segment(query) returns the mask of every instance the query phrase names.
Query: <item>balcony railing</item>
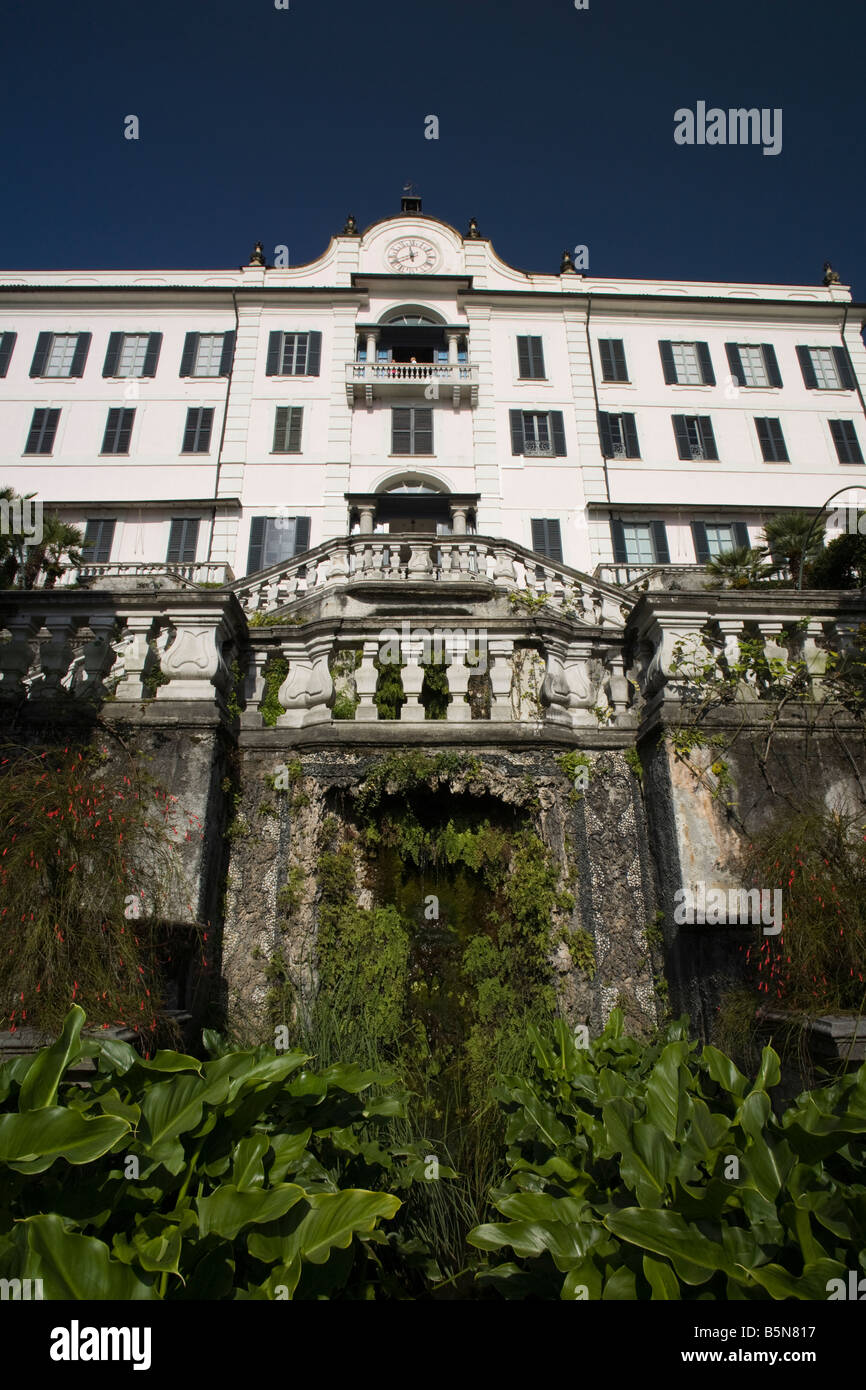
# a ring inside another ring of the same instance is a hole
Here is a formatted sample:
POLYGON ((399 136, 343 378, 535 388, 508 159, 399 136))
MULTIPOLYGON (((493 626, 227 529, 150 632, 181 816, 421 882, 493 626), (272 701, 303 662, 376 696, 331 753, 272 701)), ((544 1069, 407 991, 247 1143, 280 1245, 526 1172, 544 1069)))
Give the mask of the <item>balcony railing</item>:
POLYGON ((234 580, 234 573, 226 562, 126 562, 122 561, 98 563, 84 561, 78 568, 67 571, 61 582, 62 587, 78 584, 116 588, 147 588, 160 587, 158 580, 166 581, 165 587, 176 587, 179 583, 193 586, 227 584, 234 580))
POLYGON ((423 389, 426 399, 435 400, 450 392, 455 406, 466 400, 473 405, 477 404, 478 384, 478 367, 468 363, 369 363, 356 361, 346 364, 346 389, 349 405, 362 398, 369 404, 375 396, 406 395, 423 389))

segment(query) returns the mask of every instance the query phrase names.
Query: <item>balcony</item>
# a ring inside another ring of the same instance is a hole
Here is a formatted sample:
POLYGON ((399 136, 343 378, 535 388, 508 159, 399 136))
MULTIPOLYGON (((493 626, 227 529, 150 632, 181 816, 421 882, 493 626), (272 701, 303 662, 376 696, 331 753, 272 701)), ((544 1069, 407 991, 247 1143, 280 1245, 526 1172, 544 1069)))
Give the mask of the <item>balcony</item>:
POLYGON ((211 587, 229 584, 235 579, 230 566, 223 562, 202 561, 186 562, 157 562, 121 561, 100 563, 84 561, 79 567, 68 570, 61 580, 61 586, 102 587, 118 590, 138 589, 151 591, 163 588, 193 587, 205 585, 211 587))
POLYGON ((476 365, 465 363, 411 363, 385 362, 371 363, 355 361, 346 364, 346 389, 348 405, 353 408, 356 401, 362 400, 369 408, 375 398, 408 399, 423 394, 425 400, 433 401, 450 396, 455 409, 465 402, 475 407, 478 396, 478 369, 476 365))

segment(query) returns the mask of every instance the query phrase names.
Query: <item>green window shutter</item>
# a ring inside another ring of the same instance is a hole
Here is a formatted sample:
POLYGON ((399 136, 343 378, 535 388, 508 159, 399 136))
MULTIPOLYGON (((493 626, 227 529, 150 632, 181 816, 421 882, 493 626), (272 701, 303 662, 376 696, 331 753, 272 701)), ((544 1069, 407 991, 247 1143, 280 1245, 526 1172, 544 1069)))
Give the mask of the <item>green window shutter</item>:
POLYGON ((779 418, 771 418, 768 421, 775 461, 789 461, 789 457, 786 446, 779 418))
POLYGON ((303 407, 291 407, 290 411, 287 446, 287 453, 301 453, 301 437, 303 413, 303 407))
POLYGON ((307 357, 305 374, 309 376, 319 376, 320 372, 322 333, 318 331, 312 331, 307 334, 307 357))
POLYGON ((143 364, 142 377, 151 378, 155 377, 164 335, 160 332, 149 333, 148 343, 143 364))
POLYGON ((550 412, 551 431, 555 456, 563 457, 567 455, 563 412, 559 411, 550 412))
POLYGON ((40 377, 44 375, 45 366, 51 349, 52 334, 48 332, 41 332, 38 336, 36 346, 29 373, 30 377, 40 377))
POLYGON ((664 380, 666 384, 676 384, 677 379, 672 347, 672 342, 665 340, 659 340, 659 348, 663 371, 664 380))
POLYGON ((294 554, 296 555, 309 550, 310 532, 311 521, 309 517, 303 516, 295 518, 295 539, 294 554))
POLYGON ((412 417, 411 410, 407 408, 392 408, 392 454, 410 454, 412 450, 412 417))
POLYGON ((518 336, 517 340, 518 354, 518 365, 519 377, 524 378, 528 378, 532 376, 529 348, 529 341, 528 337, 522 336, 518 336))
POLYGON ((262 567, 262 559, 265 537, 265 528, 266 518, 262 516, 254 516, 251 520, 251 524, 247 566, 247 574, 257 573, 262 567))
POLYGON ((231 373, 234 354, 236 334, 234 330, 228 331, 224 334, 219 372, 220 377, 228 377, 231 373))
POLYGON ((640 452, 635 420, 635 415, 632 413, 625 413, 622 418, 627 457, 634 459, 640 459, 640 452))
POLYGON ((418 454, 433 454, 433 412, 431 407, 413 407, 414 446, 413 453, 418 454))
POLYGON ((673 415, 672 419, 678 456, 682 460, 691 460, 691 449, 686 422, 686 417, 681 415, 673 415))
POLYGON ((180 368, 179 377, 190 377, 194 374, 195 362, 199 347, 200 333, 186 333, 180 368))
POLYGON ((735 548, 751 547, 751 542, 747 525, 741 522, 734 522, 732 527, 734 543, 735 548))
POLYGON ((736 383, 740 386, 745 386, 745 376, 738 344, 734 343, 726 343, 725 347, 730 373, 736 383))
POLYGON ((770 430, 770 422, 768 418, 758 417, 754 420, 764 461, 776 461, 773 442, 770 430))
POLYGON ((600 440, 602 453, 605 458, 609 458, 613 457, 613 444, 612 439, 609 413, 600 411, 598 417, 600 440))
POLYGON ((275 422, 272 452, 278 453, 287 452, 287 431, 289 411, 290 407, 278 406, 275 412, 275 422))
POLYGON ((713 386, 716 384, 716 380, 712 364, 711 356, 708 344, 705 342, 697 342, 696 345, 703 384, 713 386))
POLYGON ((762 344, 761 346, 770 387, 777 388, 782 387, 782 380, 774 347, 770 344, 762 344))
POLYGON ((83 550, 85 561, 90 563, 101 564, 110 562, 111 552, 116 524, 116 519, 91 519, 86 522, 83 550))
POLYGON ((650 526, 656 563, 664 564, 669 563, 670 559, 665 524, 661 521, 650 521, 650 526))
POLYGON ((844 389, 854 390, 856 386, 856 381, 847 350, 844 346, 833 348, 833 353, 840 380, 844 389))
POLYGON ((190 518, 174 518, 171 523, 170 535, 167 556, 167 563, 194 563, 196 555, 199 527, 200 523, 198 519, 190 518))
POLYGON ((705 459, 718 460, 718 454, 710 416, 698 417, 698 426, 705 459))
POLYGON ((266 369, 266 376, 276 376, 281 374, 282 340, 284 335, 278 331, 269 332, 266 369))
POLYGON ((512 455, 523 455, 525 448, 525 437, 522 411, 513 409, 509 411, 512 448, 512 455))
POLYGON ((103 379, 117 376, 117 369, 124 336, 122 332, 110 332, 102 373, 103 379))
POLYGON ((691 524, 696 560, 698 564, 706 564, 710 558, 710 554, 706 531, 706 527, 704 523, 699 521, 693 521, 691 524))
POLYGON ((77 342, 73 355, 69 374, 71 378, 79 378, 83 376, 92 336, 91 332, 82 332, 77 335, 77 342))
POLYGON ((623 524, 621 520, 611 520, 610 524, 614 559, 614 563, 619 564, 628 564, 628 559, 624 533, 623 524))
POLYGON ((7 374, 9 364, 17 337, 17 333, 13 331, 7 331, 0 335, 0 378, 4 378, 7 374))
POLYGON ((811 356, 811 352, 808 346, 797 345, 796 350, 803 377, 804 383, 807 389, 817 389, 817 380, 811 356))
POLYGON ((561 563, 563 558, 562 553, 560 526, 559 519, 542 519, 531 519, 532 543, 532 550, 553 561, 561 563))

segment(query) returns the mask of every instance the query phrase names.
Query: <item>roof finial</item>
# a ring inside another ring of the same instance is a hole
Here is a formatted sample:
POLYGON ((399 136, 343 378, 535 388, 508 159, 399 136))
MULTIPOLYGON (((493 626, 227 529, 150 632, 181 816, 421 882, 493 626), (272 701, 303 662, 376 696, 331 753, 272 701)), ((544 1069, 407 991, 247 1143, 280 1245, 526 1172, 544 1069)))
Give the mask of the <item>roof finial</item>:
POLYGON ((255 245, 249 264, 251 266, 265 266, 265 262, 262 242, 258 241, 255 245))
POLYGON ((355 236, 359 235, 357 224, 353 214, 349 214, 346 221, 343 231, 343 235, 355 236))
POLYGON ((577 273, 571 254, 567 248, 563 253, 562 260, 559 272, 560 275, 569 273, 573 274, 577 273))
POLYGON ((840 278, 838 274, 832 267, 828 260, 823 266, 824 273, 823 280, 823 284, 827 286, 840 283, 840 278))
POLYGON ((467 235, 468 239, 480 239, 480 234, 478 228, 477 220, 473 217, 469 221, 469 227, 467 235))

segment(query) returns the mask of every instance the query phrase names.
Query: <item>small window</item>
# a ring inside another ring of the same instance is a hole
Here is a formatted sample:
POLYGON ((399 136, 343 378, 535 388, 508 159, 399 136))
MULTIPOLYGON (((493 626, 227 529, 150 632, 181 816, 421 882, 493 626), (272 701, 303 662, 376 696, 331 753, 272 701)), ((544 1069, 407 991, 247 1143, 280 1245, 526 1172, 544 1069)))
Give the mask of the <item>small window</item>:
POLYGON ((180 369, 180 377, 206 377, 215 378, 230 375, 234 352, 235 332, 229 332, 200 334, 192 332, 186 334, 180 369))
POLYGON ((166 559, 168 563, 194 563, 196 558, 200 520, 196 518, 174 518, 171 522, 170 535, 166 559))
POLYGON ((640 454, 634 414, 613 414, 606 412, 599 412, 599 429, 602 452, 605 458, 615 458, 629 459, 640 458, 640 454))
POLYGON ((545 379, 545 374, 542 341, 541 336, 517 336, 519 378, 524 379, 545 379))
POLYGON ((766 462, 788 462, 789 458, 779 419, 775 418, 756 418, 755 423, 763 458, 766 462))
POLYGON ((511 410, 510 418, 513 455, 553 457, 566 455, 566 450, 563 411, 533 412, 511 410))
POLYGON ((87 519, 83 547, 83 554, 85 563, 101 564, 110 562, 116 524, 116 519, 87 519))
POLYGON ((33 454, 50 455, 52 451, 60 416, 60 409, 38 408, 34 410, 30 429, 24 451, 25 454, 33 454))
POLYGON ((599 349, 603 381, 624 382, 629 380, 623 340, 599 340, 599 349))
POLYGON ((697 563, 706 564, 710 560, 738 548, 750 547, 751 543, 748 528, 743 522, 731 522, 719 523, 694 521, 692 528, 697 563))
POLYGON ((774 348, 769 344, 746 344, 726 343, 726 353, 733 381, 741 387, 780 388, 782 383, 774 348))
POLYGON ((642 522, 638 520, 621 521, 615 520, 610 522, 615 563, 639 566, 669 563, 669 551, 664 523, 660 521, 642 522))
POLYGON ((17 337, 17 333, 13 331, 7 331, 0 334, 0 378, 4 378, 7 374, 9 364, 17 337))
POLYGON ((679 458, 685 460, 717 460, 718 456, 710 416, 673 416, 672 419, 679 458))
POLYGON ((847 420, 830 420, 829 425, 839 461, 844 464, 863 464, 864 460, 857 436, 854 423, 847 420))
POLYGON ((280 376, 293 375, 318 376, 320 368, 321 345, 322 333, 318 332, 286 333, 273 330, 269 335, 266 371, 267 376, 280 376))
POLYGON ((431 407, 403 407, 392 409, 392 453, 406 455, 433 454, 433 412, 431 407))
POLYGON ((301 452, 301 435, 303 411, 303 407, 290 407, 278 406, 276 409, 273 448, 272 453, 289 453, 296 454, 301 452))
POLYGON ((291 559, 309 549, 310 531, 310 518, 306 516, 292 517, 276 517, 254 516, 251 520, 247 573, 251 574, 291 559))
POLYGON ((67 334, 39 333, 30 372, 30 377, 57 378, 80 378, 83 374, 92 335, 88 332, 67 334))
POLYGON ((182 453, 208 453, 210 449, 210 443, 214 412, 213 407, 207 408, 190 408, 187 412, 187 416, 182 449, 182 453))
POLYGON ((562 563, 563 557, 561 540, 560 523, 558 519, 532 519, 531 523, 533 551, 553 561, 562 563))
POLYGON ((856 382, 847 352, 844 347, 817 347, 797 346, 797 351, 805 386, 813 390, 824 390, 855 389, 856 382))
POLYGON ((134 408, 111 408, 108 412, 108 417, 101 450, 101 454, 128 454, 135 413, 134 408))
POLYGON ((155 375, 163 337, 161 333, 126 334, 119 332, 114 332, 109 335, 109 340, 103 370, 103 378, 127 378, 132 377, 149 378, 155 375))
POLYGON ((664 380, 668 384, 715 385, 715 376, 707 342, 682 342, 660 341, 659 346, 663 369, 664 380))

